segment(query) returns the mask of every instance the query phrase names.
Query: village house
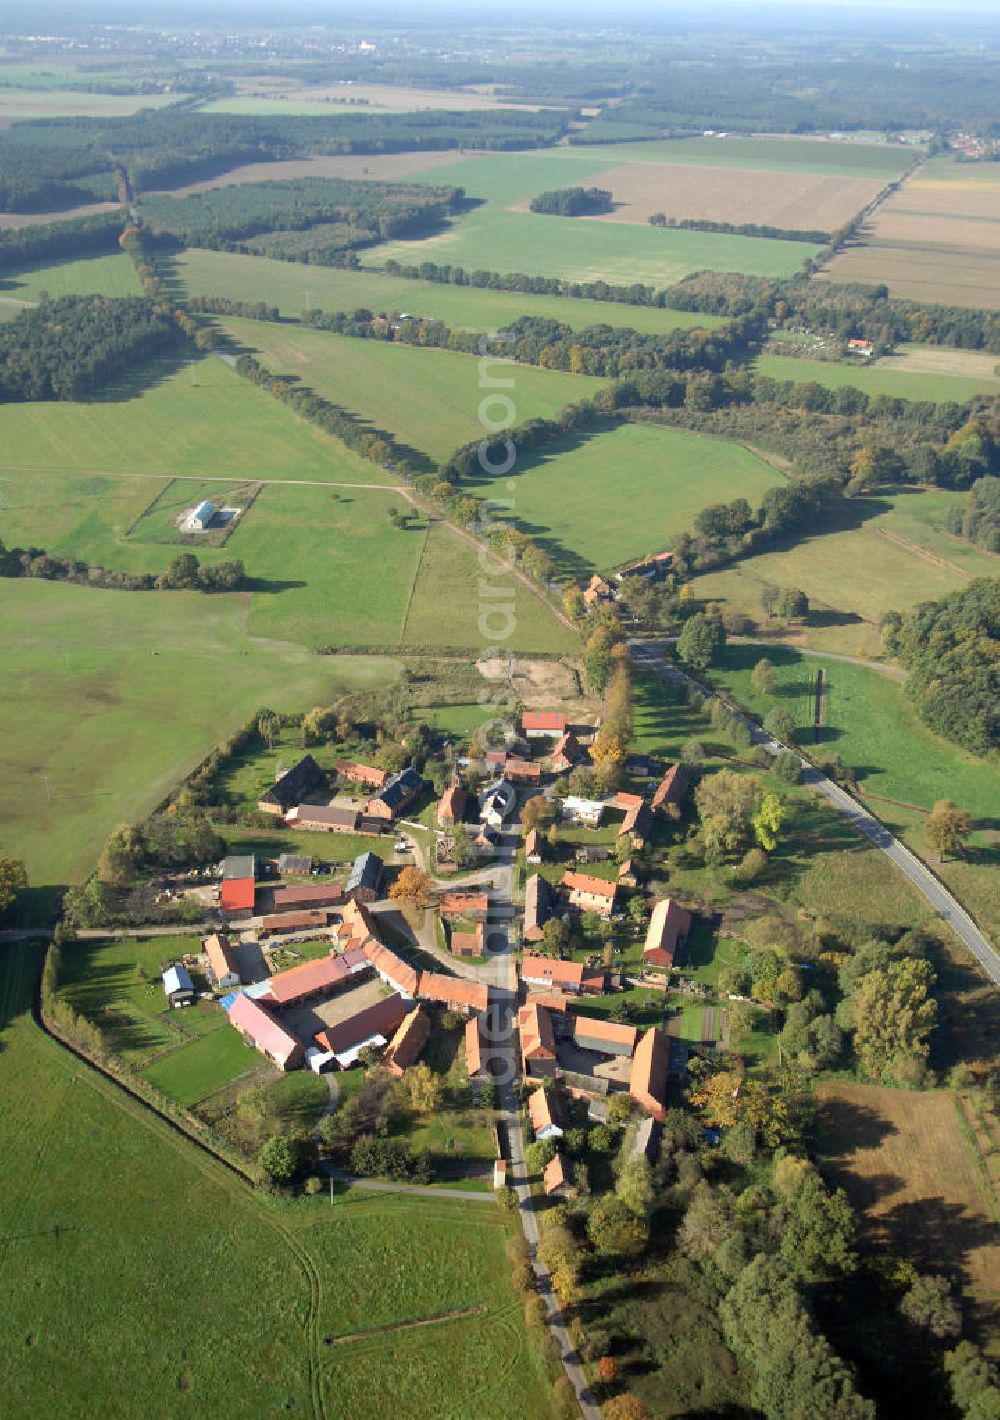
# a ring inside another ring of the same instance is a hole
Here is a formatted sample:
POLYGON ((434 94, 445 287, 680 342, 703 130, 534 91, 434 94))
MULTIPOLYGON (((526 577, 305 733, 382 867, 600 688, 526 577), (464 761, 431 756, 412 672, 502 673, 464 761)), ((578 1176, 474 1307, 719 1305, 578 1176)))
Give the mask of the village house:
POLYGON ((601 823, 605 807, 603 801, 586 799, 578 796, 570 795, 563 800, 562 813, 563 821, 582 826, 593 828, 598 828, 601 823))
POLYGON ((536 1139, 541 1140, 561 1138, 565 1131, 566 1122, 561 1099, 555 1089, 540 1088, 533 1091, 529 1097, 528 1110, 529 1116, 536 1139))
POLYGON ((378 796, 368 801, 364 811, 366 817, 383 822, 394 822, 417 798, 423 790, 424 781, 416 770, 410 766, 391 778, 378 796))
POLYGON ((386 1046, 411 1010, 399 994, 394 994, 377 1002, 338 1024, 321 1031, 314 1036, 314 1044, 319 1053, 310 1060, 311 1067, 318 1072, 326 1066, 335 1062, 340 1069, 348 1069, 356 1063, 359 1055, 366 1047, 380 1048, 386 1046))
POLYGON ((530 1001, 518 1011, 518 1026, 523 1078, 555 1075, 557 1057, 552 1020, 548 1009, 530 1001))
POLYGON ((574 1013, 566 1017, 570 1036, 578 1046, 597 1053, 631 1058, 635 1050, 639 1034, 637 1028, 600 1018, 574 1013))
POLYGON ((163 972, 162 979, 168 1005, 172 1008, 184 1007, 192 1003, 195 995, 192 980, 186 968, 181 965, 173 965, 163 972))
POLYGON ((571 770, 578 761, 585 757, 585 753, 572 731, 567 731, 560 737, 553 750, 550 759, 550 769, 556 773, 563 773, 571 770))
POLYGON ((446 789, 438 803, 436 815, 438 824, 442 826, 452 826, 463 821, 467 799, 467 794, 461 784, 455 783, 446 789))
POLYGON ((328 924, 329 915, 326 909, 287 911, 277 913, 267 914, 262 917, 262 928, 265 933, 299 933, 325 930, 328 924))
POLYGON ((341 956, 331 955, 302 963, 272 976, 266 981, 266 990, 255 998, 263 1004, 281 1007, 295 1006, 320 997, 327 998, 351 980, 352 972, 341 956))
POLYGON ((304 1048, 301 1042, 281 1025, 276 1019, 255 1000, 242 993, 238 993, 228 1007, 229 1022, 241 1033, 247 1043, 271 1060, 279 1069, 284 1071, 295 1068, 301 1064, 304 1058, 304 1048))
POLYGON ((521 758, 507 757, 505 767, 505 776, 511 783, 532 786, 540 785, 542 778, 542 764, 521 758))
POLYGON ((248 916, 253 912, 256 888, 256 864, 254 855, 227 856, 223 861, 220 894, 220 906, 223 912, 231 915, 248 916))
POLYGON ((480 921, 472 932, 452 931, 450 945, 453 956, 480 959, 485 955, 485 925, 480 921))
POLYGON ((361 826, 362 815, 358 809, 347 806, 299 804, 285 814, 285 822, 292 828, 308 831, 355 834, 363 830, 361 826))
POLYGON ((338 777, 379 792, 385 787, 389 777, 387 771, 371 766, 349 760, 342 759, 335 762, 334 768, 338 777))
POLYGON ((629 1088, 630 1095, 647 1113, 660 1122, 665 1118, 669 1056, 668 1038, 652 1026, 640 1039, 633 1057, 629 1088))
POLYGON ((474 920, 486 918, 489 901, 487 892, 452 891, 443 893, 439 902, 439 910, 442 917, 467 917, 474 920))
POLYGON ((485 1011, 488 1006, 488 985, 434 972, 423 972, 420 976, 416 994, 421 998, 442 1004, 448 1009, 458 1011, 466 1014, 471 1011, 485 1011))
POLYGON ((638 803, 626 809, 624 819, 618 830, 619 839, 627 834, 631 835, 631 843, 633 850, 638 851, 644 847, 648 839, 652 825, 652 813, 644 801, 640 799, 638 803))
POLYGON ((284 852, 280 854, 277 861, 278 870, 280 875, 308 875, 313 867, 313 859, 309 856, 284 852))
POLYGON ((419 972, 399 957, 389 948, 373 937, 364 944, 363 950, 367 958, 384 984, 391 986, 400 995, 411 1000, 417 996, 420 979, 419 972))
POLYGON ((467 1073, 470 1080, 476 1078, 485 1073, 482 1051, 481 1018, 477 1015, 468 1020, 465 1030, 465 1044, 467 1073))
POLYGON ((322 772, 312 755, 307 754, 291 768, 279 774, 272 787, 262 794, 257 803, 257 808, 261 812, 282 816, 302 801, 305 795, 315 789, 323 780, 322 772))
POLYGON ((549 712, 527 711, 522 714, 521 728, 528 739, 551 737, 559 738, 566 730, 566 715, 561 712, 549 712))
POLYGON ((630 577, 638 577, 648 580, 656 580, 667 573, 670 569, 674 555, 672 551, 663 551, 622 568, 616 575, 616 579, 620 582, 630 577))
POLYGON ((562 1154, 557 1152, 543 1171, 543 1186, 545 1194, 550 1197, 567 1198, 574 1198, 578 1190, 573 1186, 566 1161, 562 1154))
POLYGON ((573 994, 578 994, 582 988, 585 967, 580 963, 530 955, 524 955, 521 964, 521 978, 525 985, 535 988, 556 987, 561 990, 573 994))
POLYGON ((638 872, 635 860, 629 859, 619 865, 617 876, 619 887, 635 889, 638 885, 638 872))
POLYGON ((542 939, 544 925, 555 913, 556 903, 552 888, 548 881, 538 873, 526 880, 523 937, 526 942, 536 942, 542 939))
POLYGON ((570 904, 582 911, 594 911, 605 917, 610 917, 613 913, 616 905, 617 883, 583 873, 567 870, 562 877, 562 887, 568 891, 570 904))
POLYGON ((389 1043, 382 1057, 381 1063, 392 1075, 400 1077, 406 1069, 415 1064, 429 1037, 431 1026, 430 1018, 421 1006, 416 1006, 402 1021, 389 1043))
POLYGON ((669 969, 674 965, 678 948, 686 941, 692 927, 692 916, 673 899, 661 899, 654 905, 649 922, 643 954, 643 963, 669 969))
POLYGON ((236 958, 228 936, 224 933, 215 933, 202 940, 202 946, 208 962, 208 973, 216 988, 223 991, 238 986, 241 980, 236 958))
POLYGON ((679 763, 672 766, 666 773, 654 792, 652 800, 652 809, 675 819, 680 817, 680 808, 688 783, 687 773, 679 763))
POLYGON ((534 865, 541 864, 542 858, 540 836, 537 829, 531 829, 526 835, 524 843, 525 859, 528 864, 534 865))
POLYGON ((297 885, 276 885, 272 891, 272 908, 276 911, 331 908, 341 905, 345 900, 343 890, 337 886, 323 885, 319 883, 297 885))
POLYGON ((356 902, 365 903, 377 900, 382 878, 384 865, 382 859, 372 852, 368 851, 361 854, 354 860, 345 888, 345 894, 356 902))
POLYGON ((591 577, 587 587, 583 594, 583 599, 588 608, 592 608, 597 604, 615 601, 615 592, 607 581, 599 574, 594 573, 591 577))
POLYGON ((873 343, 865 339, 857 338, 849 338, 847 342, 847 353, 850 355, 859 356, 866 359, 870 358, 874 353, 874 348, 873 343))

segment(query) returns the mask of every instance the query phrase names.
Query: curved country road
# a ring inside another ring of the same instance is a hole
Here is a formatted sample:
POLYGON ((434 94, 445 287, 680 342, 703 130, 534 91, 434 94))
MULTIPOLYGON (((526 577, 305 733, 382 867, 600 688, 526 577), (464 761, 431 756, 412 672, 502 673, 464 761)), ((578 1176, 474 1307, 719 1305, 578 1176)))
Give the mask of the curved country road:
MULTIPOLYGON (((948 924, 978 961, 992 982, 1000 986, 1000 956, 959 902, 922 862, 872 814, 847 793, 802 757, 802 783, 807 784, 844 816, 903 872, 940 919, 948 924)), ((694 687, 708 695, 717 694, 711 688, 684 672, 663 657, 663 643, 632 643, 629 649, 637 666, 676 683, 694 687)), ((769 735, 744 715, 753 740, 775 756, 789 747, 769 735)))

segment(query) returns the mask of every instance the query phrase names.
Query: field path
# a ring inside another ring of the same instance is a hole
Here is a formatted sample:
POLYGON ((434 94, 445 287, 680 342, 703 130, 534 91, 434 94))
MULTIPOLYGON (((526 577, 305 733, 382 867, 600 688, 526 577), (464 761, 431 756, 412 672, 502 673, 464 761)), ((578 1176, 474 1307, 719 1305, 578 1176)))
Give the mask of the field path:
POLYGON ((899 681, 906 681, 906 672, 900 667, 889 663, 881 662, 864 657, 805 648, 797 644, 739 636, 731 636, 727 640, 733 644, 753 645, 780 650, 794 650, 797 654, 859 666, 899 681))
POLYGON ((919 557, 933 565, 945 568, 970 581, 973 574, 905 537, 880 526, 875 529, 878 534, 911 554, 919 557))
MULTIPOLYGON (((69 478, 88 477, 103 477, 113 479, 150 479, 161 478, 175 480, 186 476, 156 470, 140 471, 128 470, 59 468, 48 466, 26 466, 0 463, 0 473, 27 473, 69 478)), ((390 484, 376 484, 357 482, 335 482, 317 479, 255 478, 252 483, 263 485, 358 489, 392 493, 404 493, 403 488, 390 484)), ((199 482, 234 484, 240 481, 236 475, 227 476, 198 474, 195 480, 199 482)))
MULTIPOLYGON (((840 813, 902 872, 926 901, 939 919, 948 924, 977 960, 993 983, 1000 986, 1000 956, 961 904, 914 853, 890 833, 883 823, 808 761, 751 721, 741 707, 734 705, 750 732, 753 743, 760 745, 773 757, 787 749, 796 754, 802 767, 802 780, 840 813)), ((711 697, 717 694, 712 688, 690 676, 664 658, 665 643, 640 643, 632 641, 629 647, 637 665, 677 684, 694 687, 711 697)))

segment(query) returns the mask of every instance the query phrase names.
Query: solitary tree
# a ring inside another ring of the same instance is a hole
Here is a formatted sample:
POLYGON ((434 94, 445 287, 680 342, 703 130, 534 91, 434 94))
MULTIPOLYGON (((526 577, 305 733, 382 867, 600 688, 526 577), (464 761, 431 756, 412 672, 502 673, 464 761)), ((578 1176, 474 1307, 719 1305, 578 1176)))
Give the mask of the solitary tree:
POLYGON ((681 659, 696 670, 705 670, 711 665, 725 644, 725 632, 720 620, 699 612, 690 617, 685 623, 677 642, 677 650, 681 659))
POLYGON ((943 800, 935 803, 934 808, 925 825, 928 839, 942 861, 946 854, 955 857, 962 853, 966 841, 972 830, 972 821, 970 815, 965 811, 956 807, 951 801, 943 800))
POLYGON ((429 875, 415 865, 408 865, 401 870, 398 876, 389 889, 389 896, 391 900, 422 906, 428 902, 432 881, 429 875))
POLYGON ((17 896, 28 887, 28 877, 24 864, 17 860, 0 858, 0 913, 4 912, 14 901, 17 896))
POLYGON ((751 681, 754 689, 760 696, 768 696, 773 694, 776 676, 774 664, 767 657, 759 659, 752 670, 751 681))

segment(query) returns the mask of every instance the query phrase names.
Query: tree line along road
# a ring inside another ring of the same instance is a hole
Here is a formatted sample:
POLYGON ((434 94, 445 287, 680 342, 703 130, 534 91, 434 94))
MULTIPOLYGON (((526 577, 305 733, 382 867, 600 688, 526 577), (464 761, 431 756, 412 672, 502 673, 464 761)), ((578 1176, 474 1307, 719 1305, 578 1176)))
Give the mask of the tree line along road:
MULTIPOLYGON (((799 756, 802 767, 802 780, 847 819, 905 875, 941 920, 948 924, 977 960, 990 980, 1000 986, 1000 956, 961 904, 909 848, 891 834, 884 824, 808 761, 799 756)), ((636 665, 675 683, 696 688, 707 696, 715 696, 713 689, 678 668, 665 657, 665 642, 630 642, 630 652, 636 665)), ((774 756, 790 748, 760 728, 745 713, 740 716, 748 728, 753 741, 774 756)))

